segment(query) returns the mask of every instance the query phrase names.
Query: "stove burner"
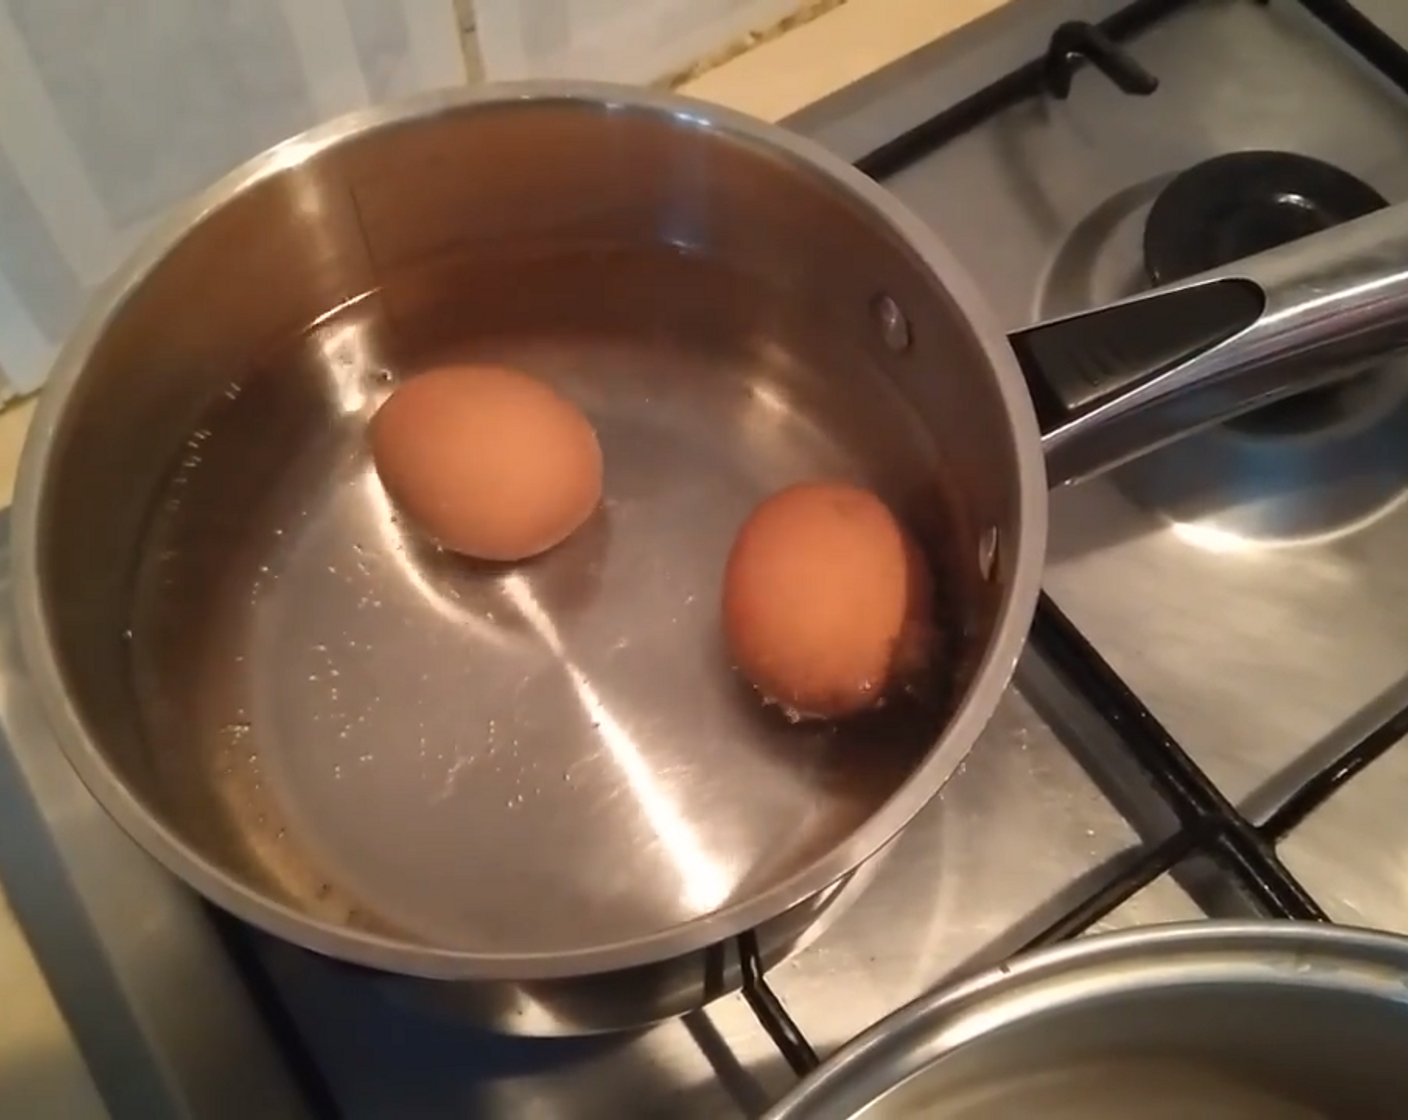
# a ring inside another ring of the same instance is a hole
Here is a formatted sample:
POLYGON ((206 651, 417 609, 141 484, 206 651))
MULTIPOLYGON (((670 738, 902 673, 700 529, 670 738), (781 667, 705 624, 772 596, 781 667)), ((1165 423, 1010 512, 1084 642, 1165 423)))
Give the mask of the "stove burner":
MULTIPOLYGON (((1314 542, 1345 534, 1372 522, 1408 495, 1408 461, 1400 450, 1408 440, 1408 398, 1403 367, 1362 372, 1335 385, 1297 395, 1181 441, 1116 472, 1115 483, 1138 503, 1163 515, 1192 543, 1221 549, 1314 542)), ((1154 198, 1143 227, 1144 284, 1165 285, 1367 214, 1388 205, 1378 192, 1356 177, 1323 161, 1288 152, 1245 151, 1212 158, 1173 177, 1154 198)))
MULTIPOLYGON (((1388 202, 1367 183, 1331 164, 1304 155, 1278 151, 1240 151, 1206 160, 1177 175, 1156 198, 1145 223, 1143 246, 1145 270, 1152 285, 1164 285, 1307 236, 1385 207, 1388 202)), ((1230 427, 1267 435, 1300 433, 1324 426, 1342 412, 1344 386, 1334 386, 1305 393, 1230 421, 1230 427)))
POLYGON ((1146 221, 1144 233, 1144 264, 1152 285, 1164 285, 1269 249, 1386 207, 1388 202, 1364 181, 1330 164, 1300 154, 1272 151, 1241 151, 1206 160, 1175 176, 1157 196, 1146 221))

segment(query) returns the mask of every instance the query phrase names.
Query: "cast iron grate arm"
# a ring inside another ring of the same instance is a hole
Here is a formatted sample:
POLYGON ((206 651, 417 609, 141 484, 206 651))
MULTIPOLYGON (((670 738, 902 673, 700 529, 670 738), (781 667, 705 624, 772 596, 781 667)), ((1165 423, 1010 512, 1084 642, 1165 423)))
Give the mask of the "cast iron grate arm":
POLYGON ((1043 63, 1044 78, 1047 91, 1056 99, 1065 99, 1070 93, 1073 75, 1083 62, 1087 62, 1125 93, 1140 96, 1148 96, 1157 90, 1159 80, 1094 24, 1082 21, 1069 21, 1058 26, 1051 38, 1043 63))

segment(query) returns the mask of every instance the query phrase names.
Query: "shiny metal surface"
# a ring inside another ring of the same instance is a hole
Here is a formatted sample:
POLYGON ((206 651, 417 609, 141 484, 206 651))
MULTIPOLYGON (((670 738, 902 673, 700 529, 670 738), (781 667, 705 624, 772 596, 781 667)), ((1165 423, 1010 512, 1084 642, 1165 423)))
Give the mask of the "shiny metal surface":
MULTIPOLYGON (((1269 814, 1294 779, 1345 746, 1361 711, 1404 695, 1408 647, 1408 594, 1402 561, 1408 524, 1402 461, 1382 454, 1401 419, 1373 416, 1380 401, 1364 392, 1353 418, 1329 408, 1314 431, 1268 436, 1224 428, 1156 453, 1113 475, 1053 494, 1047 589, 1220 786, 1259 815, 1269 814), (1195 463, 1212 458, 1208 440, 1235 446, 1218 460, 1251 469, 1211 482, 1195 463), (1184 499, 1167 510, 1150 502, 1150 477, 1184 499), (1279 533, 1254 520, 1261 514, 1278 525, 1319 524, 1318 534, 1279 533), (1329 460, 1337 470, 1310 477, 1306 465, 1329 460)), ((1162 82, 1154 97, 1131 100, 1099 80, 1079 84, 1066 104, 1019 106, 946 146, 887 184, 921 216, 942 228, 1009 328, 1128 294, 1137 281, 1143 216, 1157 186, 1177 171, 1213 154, 1244 148, 1282 148, 1323 158, 1365 179, 1394 204, 1408 198, 1408 156, 1400 142, 1408 105, 1295 5, 1254 6, 1231 2, 1193 5, 1140 36, 1132 48, 1162 82)), ((1408 760, 1394 752, 1347 795, 1359 808, 1314 843, 1293 836, 1285 854, 1333 908, 1352 895, 1372 924, 1408 929, 1399 873, 1408 839, 1397 823, 1408 760)), ((1371 2, 1358 5, 1373 18, 1404 24, 1394 5, 1371 2)))
MULTIPOLYGON (((53 740, 23 662, 14 621, 8 510, 0 513, 0 823, 0 870, 8 900, 28 939, 107 1116, 176 1120, 265 1117, 275 1120, 303 1120, 310 1116, 286 1061, 202 902, 126 837, 78 779, 53 740)), ((30 1117, 41 1106, 30 1083, 65 1071, 48 1069, 42 1052, 28 1051, 25 1066, 5 1070, 6 1088, 26 1103, 5 1114, 30 1117)), ((26 1005, 5 987, 5 1028, 22 1038, 36 1025, 25 1020, 26 1005)), ((72 1083, 72 1106, 62 1117, 83 1117, 81 1083, 72 1083)))
POLYGON ((1006 685, 1034 602, 1044 531, 1042 475, 1032 414, 1010 353, 937 240, 870 181, 806 142, 722 111, 624 88, 546 86, 448 94, 351 117, 282 146, 214 188, 156 237, 79 330, 51 378, 21 470, 16 509, 19 631, 60 742, 100 801, 158 858, 222 907, 297 944, 390 974, 484 982, 482 990, 429 994, 501 1029, 526 1033, 604 1031, 683 1013, 737 984, 720 941, 756 927, 769 963, 787 954, 961 762, 1006 685), (944 588, 935 620, 948 640, 931 689, 848 726, 790 725, 739 684, 718 639, 718 581, 736 528, 760 498, 794 480, 842 476, 877 488, 915 529, 944 588), (365 450, 364 425, 394 382, 446 357, 514 363, 554 383, 593 420, 608 460, 605 502, 593 521, 560 550, 510 571, 486 571, 424 548, 383 497, 365 450), (898 349, 885 302, 913 326, 898 349), (563 161, 582 168, 565 197, 563 161))
POLYGON ((1408 1037, 1401 1001, 1408 978, 1408 942, 1399 937, 1317 925, 1206 922, 1107 935, 1021 958, 939 995, 918 1001, 859 1038, 764 1116, 764 1120, 871 1120, 925 1117, 935 1120, 986 1120, 1029 1115, 1087 1120, 1127 1117, 1222 1117, 1249 1120, 1386 1120, 1401 1115, 1408 1074, 1399 1057, 1408 1037))
MULTIPOLYGON (((1051 481, 1076 482, 1157 450, 1211 426, 1361 372, 1408 345, 1408 206, 1396 205, 1156 292, 1127 297, 1125 304, 1156 307, 1172 293, 1247 283, 1263 301, 1260 317, 1243 331, 1123 394, 1059 424, 1042 436, 1051 481)), ((1244 425, 1232 429, 1244 440, 1281 436, 1293 441, 1301 432, 1253 432, 1244 425)), ((1179 448, 1180 462, 1198 461, 1195 454, 1179 448)), ((1359 432, 1340 432, 1340 440, 1354 440, 1359 432)), ((1400 403, 1399 393, 1390 393, 1388 408, 1400 403)), ((1120 313, 1117 307, 1096 312, 1096 316, 1120 313)), ((1158 473, 1161 467, 1144 465, 1142 473, 1158 473)))
MULTIPOLYGON (((1123 472, 1054 494, 1055 557, 1047 584, 1219 781, 1259 816, 1275 808, 1294 776, 1347 741, 1402 695, 1392 541, 1352 538, 1330 547, 1220 552, 1182 540, 1159 515, 1131 508, 1123 472)), ((1283 147, 1313 152, 1359 172, 1395 201, 1408 197, 1408 173, 1400 143, 1405 99, 1369 75, 1291 6, 1234 2, 1200 4, 1137 40, 1135 50, 1163 82, 1154 98, 1124 99, 1088 70, 1077 75, 1070 102, 1028 107, 943 147, 894 184, 920 215, 937 219, 1009 329, 1130 293, 1102 272, 1062 301, 1051 294, 1063 244, 1104 194, 1232 147, 1283 147)), ((770 981, 818 1050, 828 1053, 917 995, 1003 959, 1127 861, 1140 837, 1158 838, 1172 825, 1113 735, 1028 653, 988 728, 938 798, 905 829, 861 900, 808 949, 772 970, 770 981)), ((390 1115, 734 1120, 760 1114, 796 1082, 740 997, 643 1033, 591 1040, 502 1039, 437 1016, 334 964, 269 937, 257 945, 342 1115, 361 1120, 390 1115)), ((1018 0, 968 30, 805 112, 795 123, 848 159, 862 154, 1040 52, 1055 22, 1106 15, 1120 0, 1018 0)), ((1401 870, 1408 851, 1408 761, 1398 749, 1336 796, 1281 847, 1283 856, 1338 919, 1408 931, 1408 893, 1401 870)), ((1144 889, 1103 924, 1110 929, 1249 912, 1211 867, 1197 865, 1144 889)), ((122 838, 70 836, 71 804, 35 795, 32 813, 54 835, 115 850, 122 838)), ((201 918, 168 914, 146 945, 197 946, 211 937, 201 918)), ((51 756, 54 742, 29 724, 9 744, 18 759, 51 756)), ((74 892, 79 899, 121 903, 125 875, 117 871, 74 892)), ((25 916, 37 941, 71 928, 64 912, 25 916)), ((1360 6, 1408 38, 1396 4, 1361 0, 1360 6)), ((112 1010, 87 992, 69 989, 65 1002, 98 1017, 112 1010)), ((192 1065, 167 1038, 152 1037, 153 1051, 183 1070, 192 1065)), ((26 859, 6 861, 7 885, 33 872, 26 859)), ((1138 211, 1121 222, 1114 244, 1138 229, 1138 211)), ((1114 273, 1135 259, 1115 253, 1099 258, 1114 273)), ((23 666, 5 665, 6 689, 23 677, 23 666)), ((56 955, 44 964, 61 976, 74 967, 56 955)), ((149 985, 127 971, 138 994, 149 985)))
MULTIPOLYGON (((391 973, 494 984, 462 1005, 480 1021, 527 1034, 607 1030, 675 1016, 719 994, 718 965, 690 956, 757 926, 773 961, 800 942, 825 892, 875 854, 951 776, 1005 688, 1034 599, 1044 531, 1039 446, 1013 358, 941 242, 856 171, 783 132, 686 101, 609 87, 542 86, 449 94, 353 116, 286 143, 220 183, 159 234, 94 309, 58 362, 20 474, 16 554, 21 633, 60 741, 100 799, 168 866, 241 917, 306 947, 391 973), (788 724, 741 687, 718 638, 718 580, 736 528, 763 496, 795 480, 841 476, 876 488, 915 530, 943 589, 934 624, 947 637, 928 690, 850 725, 788 724), (504 573, 427 549, 385 498, 365 451, 364 425, 395 382, 448 357, 518 365, 554 383, 593 420, 609 463, 605 502, 591 525, 549 556, 504 573), (564 204, 559 168, 567 156, 585 168, 564 204)), ((1046 435, 1041 446, 1058 480, 1090 472, 1322 374, 1320 359, 1371 356, 1408 340, 1407 208, 1392 208, 1236 266, 1259 289, 1264 313, 1242 333, 1046 435)))
MULTIPOLYGON (((1128 858, 1139 836, 1020 692, 1010 690, 974 750, 935 801, 901 834, 869 889, 823 936, 769 974, 772 984, 821 1054, 829 1053, 916 994, 1005 958, 1128 858)), ((516 1117, 535 1114, 604 1120, 626 1114, 654 1120, 681 1117, 726 1120, 758 1115, 797 1082, 741 997, 735 995, 642 1034, 581 1040, 503 1039, 397 999, 279 941, 262 942, 262 954, 319 1067, 331 1081, 342 1115, 359 1120, 391 1115, 516 1117)), ((1165 879, 1136 897, 1101 926, 1112 929, 1200 916, 1202 911, 1178 883, 1165 879)), ((1049 684, 1038 664, 1026 661, 1021 670, 1028 691, 1042 698, 1049 684)), ((1108 755, 1112 743, 1090 734, 1091 749, 1108 755)))

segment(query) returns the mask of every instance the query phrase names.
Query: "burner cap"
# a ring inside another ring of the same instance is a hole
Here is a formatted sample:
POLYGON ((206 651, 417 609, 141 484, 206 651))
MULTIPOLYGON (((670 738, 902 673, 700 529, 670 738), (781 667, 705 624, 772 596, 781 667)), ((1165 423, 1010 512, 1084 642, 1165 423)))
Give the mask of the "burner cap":
POLYGON ((1275 151, 1248 151, 1226 154, 1197 164, 1176 176, 1156 198, 1145 224, 1143 252, 1146 272, 1153 285, 1167 284, 1297 239, 1385 207, 1388 202, 1364 181, 1326 162, 1299 154, 1275 151))

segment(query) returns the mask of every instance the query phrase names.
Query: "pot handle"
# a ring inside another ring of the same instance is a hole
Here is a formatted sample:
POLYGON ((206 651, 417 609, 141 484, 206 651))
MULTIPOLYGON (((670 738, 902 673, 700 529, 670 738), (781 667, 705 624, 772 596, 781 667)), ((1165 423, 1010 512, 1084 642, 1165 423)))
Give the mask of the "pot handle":
POLYGON ((1189 279, 1097 309, 1042 323, 1009 335, 1036 405, 1050 482, 1058 486, 1100 473, 1185 435, 1266 404, 1342 378, 1391 353, 1408 347, 1408 205, 1395 205, 1189 279))

